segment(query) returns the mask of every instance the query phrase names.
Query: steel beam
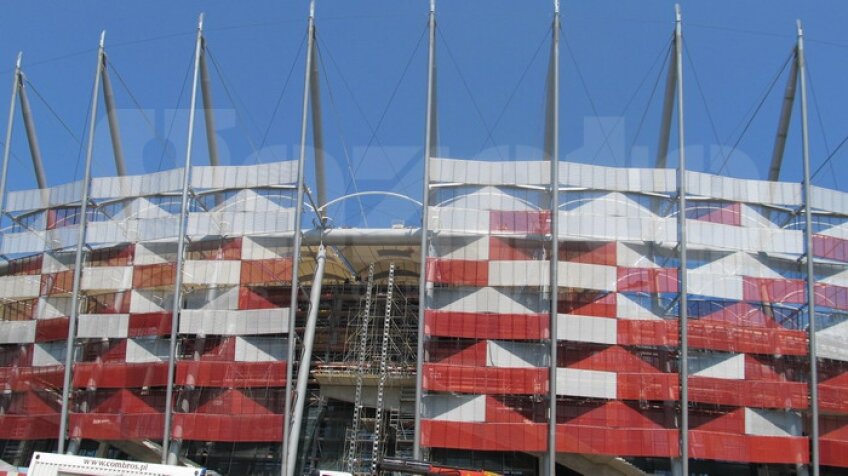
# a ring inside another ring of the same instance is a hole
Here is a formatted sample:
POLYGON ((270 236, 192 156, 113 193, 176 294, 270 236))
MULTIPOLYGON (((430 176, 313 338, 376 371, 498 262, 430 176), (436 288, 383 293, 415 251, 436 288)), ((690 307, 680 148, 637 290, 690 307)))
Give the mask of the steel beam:
MULTIPOLYGON (((656 168, 666 168, 671 129, 672 116, 674 107, 676 85, 677 81, 677 67, 678 59, 675 51, 671 51, 670 56, 670 63, 668 68, 663 106, 662 119, 660 127, 660 136, 658 144, 656 160, 655 164, 656 168)), ((676 44, 676 33, 672 43, 676 44)))
POLYGON ((202 35, 200 39, 201 45, 201 52, 199 58, 199 63, 201 82, 201 86, 207 143, 210 165, 215 166, 219 166, 219 160, 217 142, 215 131, 214 111, 212 97, 211 84, 206 61, 206 42, 202 35))
POLYGON ((11 97, 8 116, 3 155, 2 170, 0 173, 0 217, 4 216, 5 208, 5 200, 9 161, 11 153, 11 145, 16 105, 20 76, 20 72, 23 53, 19 52, 17 57, 14 75, 13 77, 11 97))
POLYGON ((104 102, 106 108, 113 151, 117 175, 122 176, 126 176, 126 167, 122 147, 119 124, 114 96, 108 71, 107 57, 104 51, 102 58, 103 64, 101 68, 101 73, 103 86, 104 102))
POLYGON ((688 267, 687 251, 686 206, 686 169, 684 115, 682 18, 680 4, 675 4, 675 41, 674 45, 677 98, 678 160, 677 178, 678 184, 678 210, 677 217, 679 244, 679 308, 680 330, 680 361, 679 365, 680 389, 680 456, 681 471, 683 475, 689 475, 689 453, 688 444, 689 418, 688 405, 689 401, 688 372, 688 287, 687 271, 688 267))
POLYGON ((768 175, 768 180, 773 181, 778 181, 786 144, 797 87, 798 65, 799 60, 797 46, 795 52, 795 57, 792 63, 784 94, 784 98, 773 150, 773 154, 768 175))
POLYGON ((302 354, 299 363, 298 374, 296 385, 295 401, 291 429, 291 434, 287 443, 287 475, 294 475, 297 464, 297 457, 299 442, 299 437, 305 404, 305 399, 311 363, 315 332, 317 323, 317 316, 320 305, 320 299, 326 259, 325 247, 321 244, 316 257, 317 265, 311 288, 309 310, 304 334, 302 354))
POLYGON ((19 95, 21 106, 21 110, 30 150, 30 153, 34 169, 36 181, 39 189, 45 189, 47 186, 40 148, 34 121, 26 91, 23 72, 19 68, 17 72, 19 80, 19 95))
POLYGON ((294 362, 296 339, 295 325, 296 321, 299 281, 299 271, 302 236, 302 222, 304 191, 304 169, 306 153, 307 121, 309 109, 309 100, 311 65, 313 57, 310 53, 314 47, 314 29, 315 1, 311 0, 307 28, 307 48, 302 108, 301 139, 298 163, 297 196, 293 240, 293 255, 288 336, 289 342, 287 356, 287 367, 284 412, 284 447, 282 453, 282 461, 281 472, 282 476, 293 476, 289 471, 289 465, 297 462, 288 460, 288 452, 286 447, 292 438, 297 439, 299 435, 295 434, 291 431, 292 423, 290 419, 292 399, 292 383, 294 379, 294 362))
POLYGON ((800 84, 802 139, 804 206, 805 231, 804 235, 806 262, 806 293, 809 322, 809 331, 810 378, 809 382, 811 415, 811 425, 809 435, 811 446, 811 467, 813 476, 818 476, 820 472, 819 415, 817 352, 815 294, 815 276, 813 247, 812 202, 812 188, 810 170, 807 93, 803 29, 800 20, 797 23, 797 55, 798 73, 800 84))
POLYGON ((175 464, 177 460, 178 446, 175 442, 176 451, 172 451, 170 437, 173 415, 173 389, 175 380, 177 341, 181 306, 182 308, 182 289, 184 258, 186 242, 186 227, 188 215, 189 192, 191 173, 191 164, 199 69, 204 16, 201 12, 199 18, 196 38, 193 79, 189 113, 187 141, 183 174, 180 213, 178 228, 176 274, 175 279, 169 347, 168 375, 165 404, 165 416, 161 460, 164 465, 168 463, 175 464))
POLYGON ((66 432, 68 421, 70 392, 72 387, 71 381, 73 368, 76 338, 76 332, 80 303, 80 292, 83 263, 83 253, 85 248, 91 175, 99 90, 104 51, 105 31, 101 33, 97 61, 89 118, 88 140, 84 174, 82 185, 80 208, 80 214, 73 274, 72 297, 65 360, 58 441, 58 454, 65 453, 66 432))
POLYGON ((435 145, 434 140, 435 124, 437 120, 435 116, 435 45, 436 37, 435 0, 430 0, 430 6, 428 23, 429 35, 428 69, 424 148, 424 166, 422 206, 422 221, 420 241, 420 271, 418 325, 417 336, 416 381, 416 392, 413 445, 413 459, 422 460, 421 435, 421 421, 423 389, 424 327, 424 317, 426 309, 427 287, 426 271, 428 252, 428 223, 430 180, 429 173, 431 156, 435 145))
MULTIPOLYGON (((327 203, 327 198, 325 172, 325 164, 322 111, 321 106, 319 69, 317 44, 313 43, 310 53, 312 57, 311 64, 312 69, 309 83, 311 106, 314 162, 315 172, 317 203, 319 214, 322 224, 326 221, 326 213, 323 206, 327 203)), ((313 28, 313 35, 316 33, 313 28)))

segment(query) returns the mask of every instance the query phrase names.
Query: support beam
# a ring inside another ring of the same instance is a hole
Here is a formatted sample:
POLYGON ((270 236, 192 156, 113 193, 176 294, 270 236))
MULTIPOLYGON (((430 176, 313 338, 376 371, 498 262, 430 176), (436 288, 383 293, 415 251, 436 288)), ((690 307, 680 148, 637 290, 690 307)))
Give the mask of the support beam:
POLYGON ((316 258, 317 264, 312 283, 308 316, 304 333, 302 354, 299 363, 298 375, 296 385, 295 402, 290 435, 287 444, 287 475, 294 476, 297 463, 297 457, 299 442, 299 435, 302 423, 308 379, 309 375, 316 326, 326 259, 325 247, 320 245, 316 258))
POLYGON ((91 179, 91 175, 99 90, 104 51, 105 31, 101 33, 89 118, 88 139, 85 166, 80 205, 80 213, 73 274, 71 310, 69 320, 67 343, 64 367, 60 422, 59 421, 58 454, 65 453, 66 432, 68 422, 69 404, 69 398, 72 385, 71 381, 74 361, 77 321, 79 316, 81 279, 88 218, 88 208, 91 179))
MULTIPOLYGON (((670 51, 670 63, 668 68, 663 106, 662 119, 660 127, 660 137, 658 143, 656 162, 655 161, 656 168, 666 168, 671 129, 671 124, 675 98, 675 92, 677 83, 677 68, 678 58, 675 50, 670 51)), ((676 35, 672 41, 674 46, 676 43, 676 35)))
POLYGON ((435 0, 430 0, 430 5, 428 25, 429 31, 428 73, 427 85, 427 97, 425 125, 422 210, 422 221, 420 243, 420 268, 418 328, 417 333, 416 388, 414 431, 413 448, 413 458, 417 460, 423 459, 421 444, 421 421, 423 390, 424 328, 424 316, 426 309, 428 290, 426 278, 427 274, 426 267, 428 252, 428 224, 430 181, 429 173, 431 156, 436 144, 434 143, 437 118, 435 114, 435 106, 436 72, 435 43, 436 39, 435 0))
POLYGON ((688 271, 686 220, 686 166, 684 124, 683 59, 682 18, 680 4, 675 4, 675 35, 674 48, 677 97, 678 163, 677 179, 678 183, 678 209, 677 218, 679 246, 679 293, 680 349, 679 375, 680 379, 680 459, 681 475, 689 475, 689 450, 688 445, 689 417, 688 406, 689 400, 688 373, 688 288, 687 269, 688 271))
POLYGON ((215 132, 214 111, 211 88, 211 84, 206 61, 206 40, 201 36, 200 40, 201 46, 199 60, 199 64, 201 80, 201 87, 203 104, 207 143, 210 165, 215 166, 219 166, 219 160, 217 142, 215 132))
MULTIPOLYGON (((320 209, 319 213, 322 224, 326 221, 326 213, 323 207, 327 202, 323 132, 323 125, 320 92, 320 85, 319 68, 317 46, 313 38, 311 50, 307 53, 312 56, 311 65, 312 69, 309 84, 311 105, 312 125, 316 185, 317 205, 320 209)), ((313 28, 313 37, 315 34, 315 29, 313 28)))
POLYGON ((108 69, 107 57, 105 51, 102 57, 103 63, 101 68, 101 72, 103 87, 104 101, 107 113, 114 158, 115 161, 117 176, 126 176, 126 167, 123 154, 119 124, 114 96, 108 69))
POLYGON ((182 289, 184 258, 186 242, 186 224, 187 224, 193 138, 196 107, 200 58, 204 16, 201 12, 199 18, 196 39, 194 69, 189 114, 187 141, 184 166, 177 243, 176 269, 169 348, 168 373, 165 404, 165 416, 162 447, 162 464, 176 464, 178 458, 179 444, 175 441, 172 449, 170 437, 173 415, 173 391, 175 377, 177 341, 180 313, 182 305, 182 289))
POLYGON ((550 346, 548 438, 547 443, 548 447, 547 460, 542 472, 545 476, 556 476, 557 439, 556 435, 557 413, 557 387, 558 333, 557 329, 558 311, 558 252, 559 246, 558 229, 559 181, 558 175, 559 155, 559 64, 560 8, 559 0, 554 0, 555 11, 552 27, 552 44, 549 71, 546 131, 545 145, 547 158, 550 162, 551 186, 550 190, 551 236, 549 306, 550 346))
POLYGON ((292 400, 292 383, 294 379, 294 361, 296 342, 296 325, 302 234, 302 221, 304 194, 304 169, 306 153, 307 121, 309 106, 310 77, 313 57, 309 53, 314 46, 314 27, 315 1, 311 0, 307 28, 307 49, 302 107, 302 114, 300 152, 298 163, 297 193, 293 241, 293 255, 288 336, 289 340, 287 356, 287 367, 284 409, 284 436, 281 472, 282 476, 293 476, 289 470, 290 465, 297 461, 289 461, 286 445, 290 443, 290 439, 296 439, 300 436, 292 432, 291 410, 292 400))
POLYGON ((782 164, 791 118, 797 88, 798 66, 799 59, 797 46, 795 52, 785 90, 783 103, 774 144, 772 160, 770 166, 768 176, 768 181, 778 181, 782 164))
POLYGON ((5 211, 5 200, 9 161, 11 153, 11 145, 17 97, 18 91, 22 58, 22 54, 20 51, 17 56, 8 115, 3 155, 2 170, 0 170, 0 216, 3 216, 5 211))
POLYGON ((36 181, 39 189, 47 188, 47 184, 45 176, 40 148, 30 104, 26 93, 25 80, 25 76, 19 68, 17 71, 19 92, 19 96, 21 105, 21 109, 32 161, 34 169, 36 181))
POLYGON ((804 233, 806 264, 806 301, 809 317, 809 326, 808 331, 809 339, 810 373, 809 383, 811 414, 809 435, 811 446, 811 472, 813 476, 818 476, 820 472, 819 465, 820 460, 819 435, 819 411, 816 324, 815 293, 815 275, 813 250, 812 199, 809 150, 808 115, 808 109, 806 89, 806 68, 804 50, 804 35, 800 19, 797 23, 797 57, 798 73, 800 84, 801 108, 802 142, 803 174, 805 234, 804 233))

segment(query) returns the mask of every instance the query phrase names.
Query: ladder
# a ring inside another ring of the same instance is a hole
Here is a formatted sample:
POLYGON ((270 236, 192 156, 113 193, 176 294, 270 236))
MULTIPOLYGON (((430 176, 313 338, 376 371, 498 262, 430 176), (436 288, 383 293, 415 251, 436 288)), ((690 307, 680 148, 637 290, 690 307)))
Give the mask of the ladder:
POLYGON ((353 417, 348 445, 347 471, 353 474, 356 470, 358 457, 357 452, 363 405, 362 401, 363 381, 367 356, 367 350, 368 334, 371 315, 372 298, 374 279, 374 263, 369 266, 364 308, 362 314, 359 345, 353 417))
POLYGON ((379 463, 382 458, 382 454, 384 399, 384 392, 387 379, 388 369, 388 354, 390 335, 390 329, 393 306, 393 299, 395 264, 390 262, 386 294, 386 305, 383 326, 383 330, 381 346, 379 377, 376 400, 376 410, 374 436, 372 453, 371 470, 371 475, 376 476, 378 473, 378 467, 379 463))

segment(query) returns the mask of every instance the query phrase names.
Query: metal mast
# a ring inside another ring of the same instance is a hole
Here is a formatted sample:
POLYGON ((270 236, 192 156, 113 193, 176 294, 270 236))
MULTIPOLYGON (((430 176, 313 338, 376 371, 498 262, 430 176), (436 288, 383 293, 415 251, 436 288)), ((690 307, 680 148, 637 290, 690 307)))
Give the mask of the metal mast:
POLYGON ((191 172, 191 161, 197 92, 204 16, 201 12, 199 17, 196 40, 193 79, 189 113, 189 117, 186 152, 184 166, 180 213, 178 228, 177 259, 169 348, 168 373, 163 441, 161 460, 164 465, 169 462, 176 463, 179 446, 175 441, 175 450, 170 449, 170 434, 172 425, 173 409, 173 390, 176 365, 177 336, 178 332, 180 312, 182 305, 182 288, 186 227, 188 211, 189 192, 191 172))
POLYGON ((117 175, 122 176, 126 176, 126 167, 123 154, 119 125, 113 91, 107 67, 108 67, 107 56, 104 51, 102 55, 102 59, 101 74, 103 86, 104 102, 106 108, 115 163, 117 175))
POLYGON ((797 89, 798 67, 798 49, 796 44, 795 52, 785 90, 782 108, 773 150, 773 154, 768 176, 768 181, 778 181, 782 164, 791 116, 797 89))
POLYGON ((297 463, 297 457, 299 442, 299 437, 305 404, 305 399, 311 362, 317 318, 319 308, 323 277, 326 259, 326 254, 324 245, 320 245, 316 258, 317 264, 311 288, 309 310, 304 335, 303 346, 296 384, 295 403, 292 416, 291 433, 287 442, 288 452, 286 474, 290 476, 294 476, 297 463))
POLYGON ((17 98, 22 58, 22 54, 20 51, 17 56, 12 88, 4 147, 2 169, 0 172, 0 217, 2 217, 5 209, 5 197, 9 160, 11 152, 11 144, 14 121, 15 109, 15 105, 17 98))
POLYGON ((680 433, 680 449, 681 469, 682 475, 689 475, 689 458, 688 441, 689 421, 688 404, 689 400, 688 389, 688 312, 687 259, 686 212, 686 176, 684 118, 683 63, 682 16, 679 4, 675 4, 675 38, 674 45, 677 94, 678 158, 678 213, 677 217, 679 244, 679 308, 680 330, 680 361, 679 366, 680 388, 680 412, 681 416, 680 433))
POLYGON ((558 217, 559 193, 559 142, 558 138, 559 122, 559 47, 560 25, 560 0, 554 0, 555 11, 552 27, 552 41, 547 109, 548 113, 546 132, 546 154, 550 164, 551 194, 550 199, 551 223, 550 284, 550 350, 549 401, 548 451, 546 464, 543 473, 552 476, 556 475, 556 464, 557 384, 558 336, 558 266, 559 262, 558 217))
POLYGON ((413 442, 413 457, 417 460, 422 459, 421 440, 421 419, 423 391, 424 325, 425 318, 427 290, 426 273, 428 250, 428 221, 430 180, 429 173, 430 159, 435 148, 435 124, 437 119, 435 113, 435 93, 436 83, 435 50, 436 32, 435 9, 435 0, 430 0, 429 21, 429 44, 426 117, 425 121, 424 164, 420 261, 419 308, 416 372, 415 428, 413 442))
POLYGON ((92 96, 84 177, 81 188, 80 214, 73 275, 72 298, 67 341, 63 379, 62 401, 58 440, 58 453, 65 453, 67 423, 69 410, 69 399, 71 388, 72 369, 74 360, 77 322, 79 313, 81 277, 83 264, 83 253, 86 239, 88 207, 91 178, 91 169, 93 154, 98 98, 104 51, 105 31, 102 31, 100 38, 96 70, 92 96))
POLYGON ((17 69, 19 94, 21 106, 21 110, 25 128, 36 179, 39 189, 43 189, 47 187, 41 154, 34 121, 27 95, 25 85, 25 77, 21 69, 17 69))
POLYGON ((296 341, 295 327, 297 310, 300 256, 302 237, 302 221, 304 190, 304 169, 306 153, 307 122, 309 107, 309 101, 311 66, 313 56, 311 52, 314 47, 314 29, 315 1, 311 0, 308 19, 307 36, 307 47, 302 110, 301 138, 300 151, 298 162, 297 194, 293 240, 293 256, 288 337, 287 367, 284 412, 284 445, 281 472, 282 476, 289 476, 293 470, 289 470, 290 465, 297 461, 289 461, 289 455, 285 446, 289 445, 291 439, 297 439, 298 435, 292 432, 292 423, 290 419, 292 399, 292 383, 294 379, 294 364, 296 341))
POLYGON ((800 84, 802 139, 804 204, 806 271, 806 291, 809 322, 810 386, 811 424, 810 432, 811 448, 811 463, 813 476, 819 476, 819 461, 820 457, 819 438, 819 414, 816 335, 815 283, 812 231, 812 196, 809 151, 808 118, 806 83, 806 68, 804 52, 804 39, 803 30, 800 20, 797 20, 797 61, 800 84))

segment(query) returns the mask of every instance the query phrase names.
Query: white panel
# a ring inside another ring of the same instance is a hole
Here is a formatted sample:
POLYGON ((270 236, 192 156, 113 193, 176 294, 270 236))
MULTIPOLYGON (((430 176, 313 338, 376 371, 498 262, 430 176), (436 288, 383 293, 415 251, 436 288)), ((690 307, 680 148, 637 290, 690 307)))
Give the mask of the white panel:
POLYGON ((616 290, 617 274, 616 267, 590 264, 567 262, 558 262, 558 285, 561 287, 569 287, 598 290, 611 291, 616 290))
POLYGON ((535 260, 519 261, 490 261, 488 264, 488 271, 489 285, 494 286, 547 286, 550 281, 550 266, 548 262, 535 260))
POLYGON ((87 229, 86 239, 88 244, 99 243, 117 243, 134 242, 138 240, 138 233, 137 229, 138 221, 133 219, 128 220, 93 222, 89 222, 87 229))
POLYGON ((179 327, 180 333, 191 334, 216 335, 247 335, 276 334, 287 333, 289 312, 288 308, 235 311, 183 310, 179 327))
POLYGON ((33 343, 35 340, 36 326, 36 321, 32 320, 26 321, 0 321, 0 344, 14 344, 33 343))
POLYGON ((478 234, 482 233, 487 235, 490 226, 489 213, 478 210, 470 209, 458 209, 447 207, 429 207, 429 228, 434 231, 443 230, 452 230, 478 234))
POLYGON ((138 243, 135 248, 134 261, 134 265, 141 265, 162 264, 176 261, 177 247, 177 242, 158 242, 154 243, 138 243))
POLYGON ((64 365, 67 346, 67 342, 50 342, 48 343, 38 343, 33 345, 33 367, 40 367, 64 365))
POLYGON ((844 215, 848 215, 848 196, 845 192, 829 189, 813 186, 811 189, 811 202, 812 208, 826 211, 835 212, 844 215))
POLYGON ((665 218, 629 217, 604 217, 580 215, 579 210, 575 212, 560 212, 559 231, 559 236, 564 239, 596 239, 608 241, 649 241, 663 243, 677 241, 676 220, 665 218))
POLYGON ((182 168, 141 175, 118 177, 98 177, 92 179, 91 190, 91 195, 94 199, 117 198, 123 198, 144 195, 153 195, 180 190, 182 186, 182 168))
POLYGON ((52 249, 49 243, 45 242, 46 231, 38 231, 36 232, 9 233, 3 236, 2 245, 0 249, 4 255, 24 254, 41 252, 47 249, 52 249))
POLYGON ((292 243, 291 238, 275 236, 267 237, 244 237, 242 240, 242 249, 241 254, 242 260, 250 260, 273 259, 292 256, 292 243))
POLYGON ((279 337, 263 337, 249 336, 247 337, 237 337, 235 341, 235 361, 240 362, 263 362, 284 361, 287 357, 288 339, 279 337))
POLYGON ((39 298, 35 319, 50 319, 60 317, 69 316, 71 312, 71 307, 72 301, 70 296, 64 296, 60 297, 43 297, 39 298))
POLYGON ((128 336, 129 314, 79 314, 77 337, 82 338, 125 338, 128 336))
POLYGON ((130 305, 130 313, 171 312, 173 305, 173 292, 169 290, 165 291, 132 290, 130 305))
POLYGON ((185 308, 192 310, 233 310, 238 309, 238 301, 239 291, 238 287, 227 287, 223 288, 205 288, 196 289, 183 295, 185 302, 185 308))
POLYGON ((145 363, 166 362, 169 358, 169 340, 156 338, 143 338, 139 339, 127 339, 126 360, 127 363, 145 363))
POLYGON ((184 266, 184 283, 187 285, 201 285, 205 286, 222 285, 238 285, 240 280, 240 269, 241 265, 240 261, 228 260, 186 260, 184 266))
POLYGON ((692 376, 726 379, 741 380, 745 378, 745 359, 743 354, 703 351, 690 351, 689 358, 689 371, 692 376))
POLYGON ((802 436, 802 423, 800 413, 790 411, 770 410, 745 408, 745 433, 751 435, 784 437, 791 436, 802 436))
POLYGON ((576 342, 582 342, 608 344, 617 344, 617 320, 609 318, 574 315, 558 314, 557 340, 566 340, 576 342))
POLYGON ((124 290, 132 288, 133 267, 127 266, 114 267, 92 267, 84 268, 82 273, 81 286, 81 290, 124 290))
POLYGON ((844 321, 822 330, 816 332, 817 339, 816 344, 817 345, 817 357, 842 361, 848 361, 848 320, 844 321))
POLYGON ((169 239, 175 239, 178 234, 179 224, 179 219, 175 216, 158 218, 148 219, 141 219, 137 220, 137 239, 140 241, 151 241, 169 239))
POLYGON ((44 253, 42 261, 42 273, 54 273, 71 269, 75 258, 74 253, 44 253))
POLYGON ((432 158, 430 165, 430 173, 431 181, 435 183, 441 182, 480 185, 548 185, 550 181, 550 163, 542 161, 520 161, 498 162, 447 159, 439 158, 432 158))
POLYGON ((23 276, 6 276, 0 277, 0 298, 5 299, 10 299, 33 298, 39 296, 41 275, 25 275, 23 276))
POLYGON ((570 162, 560 162, 559 168, 560 185, 583 187, 599 190, 610 190, 626 192, 647 192, 668 193, 677 191, 675 169, 654 169, 620 168, 575 163, 570 162))
POLYGON ((615 399, 617 390, 617 375, 613 372, 596 371, 564 368, 557 368, 556 375, 557 395, 563 395, 599 398, 615 399))
MULTIPOLYGON (((616 265, 622 267, 649 268, 656 268, 661 267, 651 259, 649 256, 650 251, 649 246, 641 244, 631 243, 626 243, 619 241, 616 244, 616 265)), ((664 251, 661 245, 657 244, 654 248, 658 254, 664 251)))
POLYGON ((6 198, 5 210, 8 212, 17 212, 47 208, 49 200, 50 189, 31 189, 29 190, 15 191, 7 193, 6 198))
POLYGON ((437 237, 430 241, 430 246, 432 250, 431 256, 447 259, 486 260, 489 258, 489 253, 490 237, 448 237, 441 239, 437 237))
POLYGON ((801 205, 801 189, 799 184, 724 177, 690 171, 686 173, 687 189, 689 194, 738 202, 759 203, 779 205, 801 205))
POLYGON ((621 319, 634 320, 662 320, 662 316, 656 314, 634 301, 624 294, 618 294, 616 297, 616 317, 621 319))
POLYGON ((548 357, 550 349, 546 344, 540 343, 535 343, 491 340, 487 342, 487 366, 493 367, 516 368, 530 368, 543 367, 548 365, 548 357))
POLYGON ((699 272, 690 270, 688 273, 688 292, 692 294, 720 298, 724 299, 739 300, 743 300, 743 276, 719 275, 699 272))
POLYGON ((548 301, 538 292, 523 292, 519 290, 487 288, 440 288, 435 290, 431 303, 432 308, 448 311, 469 312, 512 313, 520 314, 546 312, 548 308, 548 301))
POLYGON ((423 408, 422 407, 423 418, 431 420, 473 422, 484 422, 486 417, 486 395, 425 395, 422 400, 423 408))
POLYGON ((622 193, 612 192, 577 204, 569 213, 583 215, 631 217, 656 218, 656 214, 622 193))
POLYGON ((263 164, 232 166, 192 166, 192 188, 251 188, 295 183, 297 176, 297 161, 285 161, 263 164))
POLYGON ((529 211, 539 209, 521 198, 505 192, 499 188, 493 187, 484 187, 471 193, 467 193, 456 197, 443 203, 439 204, 439 208, 449 207, 463 209, 486 210, 511 211, 529 211))

